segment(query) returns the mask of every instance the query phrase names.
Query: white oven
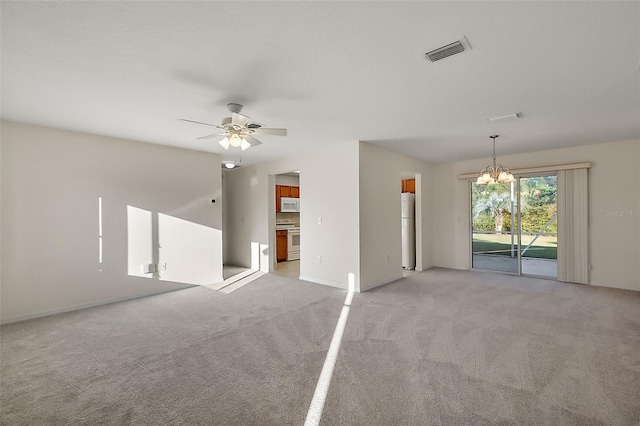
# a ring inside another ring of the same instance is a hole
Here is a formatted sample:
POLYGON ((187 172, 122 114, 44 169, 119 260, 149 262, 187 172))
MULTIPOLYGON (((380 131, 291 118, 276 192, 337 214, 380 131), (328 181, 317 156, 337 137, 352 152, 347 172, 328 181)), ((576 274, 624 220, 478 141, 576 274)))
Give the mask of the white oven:
POLYGON ((288 261, 300 259, 300 229, 301 228, 297 227, 287 229, 287 259, 288 261))

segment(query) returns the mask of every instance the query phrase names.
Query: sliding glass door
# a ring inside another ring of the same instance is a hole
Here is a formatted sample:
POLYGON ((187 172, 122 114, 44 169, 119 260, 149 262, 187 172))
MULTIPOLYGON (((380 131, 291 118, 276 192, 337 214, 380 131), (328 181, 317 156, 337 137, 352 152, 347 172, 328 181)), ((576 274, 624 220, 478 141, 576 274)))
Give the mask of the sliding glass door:
POLYGON ((480 185, 471 182, 471 226, 472 268, 555 278, 557 277, 557 180, 555 174, 545 176, 521 177, 515 182, 490 185, 480 185))
POLYGON ((479 185, 472 181, 471 188, 472 244, 472 267, 476 269, 493 270, 514 273, 519 273, 519 236, 517 230, 517 214, 511 214, 518 211, 517 183, 500 183, 492 185, 479 185))
POLYGON ((557 209, 557 177, 553 175, 533 177, 523 177, 519 178, 520 186, 520 195, 522 203, 521 210, 521 224, 520 228, 521 240, 521 274, 557 278, 557 240, 558 232, 557 209))

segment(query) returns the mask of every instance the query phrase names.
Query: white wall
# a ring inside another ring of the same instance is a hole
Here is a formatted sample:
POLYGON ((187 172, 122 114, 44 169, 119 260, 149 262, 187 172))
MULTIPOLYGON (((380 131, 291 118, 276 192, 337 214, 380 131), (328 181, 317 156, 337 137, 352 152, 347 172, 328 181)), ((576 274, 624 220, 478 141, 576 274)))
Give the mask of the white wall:
POLYGON ((229 170, 223 170, 223 176, 225 188, 223 203, 225 207, 226 225, 223 234, 225 239, 224 243, 225 249, 225 263, 240 266, 251 267, 251 242, 267 241, 261 229, 266 221, 257 213, 257 209, 264 209, 262 215, 267 216, 266 208, 260 205, 265 202, 261 200, 258 185, 257 171, 255 166, 247 166, 229 170))
POLYGON ((401 178, 409 172, 417 173, 416 208, 416 219, 421 216, 421 221, 416 220, 416 236, 417 254, 422 253, 421 259, 417 259, 417 264, 422 266, 423 270, 432 266, 431 247, 432 241, 430 224, 432 204, 428 182, 431 167, 428 163, 388 151, 361 141, 360 146, 360 218, 361 292, 402 277, 401 254, 401 178))
MULTIPOLYGON (((233 263, 249 266, 251 241, 266 244, 273 238, 275 175, 293 170, 300 170, 301 204, 301 255, 300 274, 303 279, 325 284, 346 288, 349 274, 353 274, 356 291, 363 291, 401 277, 400 216, 400 185, 402 172, 410 171, 420 173, 425 183, 431 169, 427 163, 387 151, 366 143, 354 142, 331 147, 314 152, 313 156, 299 157, 225 172, 228 209, 227 213, 228 259, 233 263)), ((422 236, 422 261, 423 270, 431 266, 430 186, 423 183, 420 207, 423 211, 422 236)))
MULTIPOLYGON (((162 214, 208 227, 221 233, 221 204, 211 204, 209 199, 221 197, 220 159, 218 155, 16 123, 2 122, 2 188, 2 292, 1 318, 4 322, 144 295, 188 287, 184 284, 128 274, 128 238, 127 205, 151 212, 155 218, 162 214), (103 264, 98 263, 98 197, 103 203, 103 264)), ((218 236, 214 255, 206 265, 197 265, 219 281, 222 277, 221 238, 218 236)))
POLYGON ((250 246, 253 241, 268 246, 273 261, 275 252, 273 244, 275 221, 275 175, 300 169, 301 205, 301 248, 300 275, 306 280, 347 288, 348 274, 353 274, 355 282, 359 281, 358 206, 358 142, 353 142, 330 147, 316 151, 312 155, 290 158, 274 162, 225 171, 227 201, 227 258, 230 263, 247 266, 251 263, 250 246), (322 224, 317 223, 322 217, 322 224))
MULTIPOLYGON (((498 157, 501 163, 511 168, 520 168, 591 161, 593 167, 589 170, 590 274, 590 284, 602 286, 636 290, 640 289, 640 213, 640 181, 640 140, 632 140, 498 157)), ((436 202, 434 206, 433 234, 437 245, 433 259, 436 266, 460 269, 470 269, 469 252, 470 248, 469 225, 470 216, 468 182, 456 178, 460 174, 473 172, 487 165, 490 158, 480 160, 464 161, 437 165, 433 168, 434 178, 431 183, 436 202)))
POLYGON ((350 273, 354 278, 355 289, 360 289, 359 258, 359 231, 358 227, 359 207, 359 185, 358 164, 359 146, 357 141, 329 148, 307 157, 300 167, 301 205, 301 276, 321 283, 337 285, 347 289, 350 273), (318 218, 322 218, 322 224, 318 223, 318 218), (322 262, 317 262, 319 255, 322 262))
MULTIPOLYGON (((1 122, 1 252, 0 261, 1 309, 0 318, 3 322, 187 287, 175 282, 127 275, 127 205, 205 226, 221 233, 223 204, 227 209, 225 241, 229 263, 250 266, 252 242, 263 248, 260 257, 273 256, 272 242, 275 218, 274 191, 275 175, 300 169, 302 193, 301 277, 313 281, 345 288, 351 273, 360 292, 400 277, 399 183, 403 172, 421 173, 420 206, 422 210, 423 270, 433 265, 461 269, 469 269, 469 207, 468 182, 457 179, 457 175, 481 169, 488 159, 431 165, 359 141, 326 148, 310 155, 225 171, 226 191, 222 198, 220 159, 217 155, 16 123, 1 122), (102 266, 97 262, 98 196, 103 198, 104 253, 102 266)), ((640 141, 634 140, 500 157, 501 162, 513 168, 587 161, 594 163, 589 173, 590 197, 591 284, 640 290, 640 176, 640 141)), ((208 271, 221 279, 222 240, 218 244, 208 271)))
POLYGON ((225 176, 223 170, 221 170, 221 196, 219 200, 217 200, 221 207, 222 232, 223 248, 223 252, 222 257, 223 265, 228 264, 227 259, 227 250, 228 252, 227 243, 227 239, 226 235, 227 229, 227 207, 225 203, 227 196, 226 192, 227 188, 225 176))
POLYGON ((291 176, 277 175, 275 177, 275 184, 277 185, 294 186, 299 187, 299 180, 300 182, 299 176, 295 177, 291 176))

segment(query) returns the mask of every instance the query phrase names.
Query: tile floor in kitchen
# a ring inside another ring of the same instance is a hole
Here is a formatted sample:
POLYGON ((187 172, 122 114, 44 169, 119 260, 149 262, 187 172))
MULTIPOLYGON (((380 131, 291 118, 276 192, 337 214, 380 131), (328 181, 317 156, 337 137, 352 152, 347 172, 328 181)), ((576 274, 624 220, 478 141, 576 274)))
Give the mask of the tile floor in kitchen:
MULTIPOLYGON (((294 261, 285 261, 276 263, 273 273, 278 275, 285 276, 293 278, 299 278, 300 274, 300 260, 294 261)), ((405 277, 421 272, 419 271, 402 269, 402 276, 405 277)))
POLYGON ((293 278, 299 278, 300 272, 300 263, 299 259, 294 261, 285 261, 276 263, 274 270, 274 274, 285 276, 293 278))

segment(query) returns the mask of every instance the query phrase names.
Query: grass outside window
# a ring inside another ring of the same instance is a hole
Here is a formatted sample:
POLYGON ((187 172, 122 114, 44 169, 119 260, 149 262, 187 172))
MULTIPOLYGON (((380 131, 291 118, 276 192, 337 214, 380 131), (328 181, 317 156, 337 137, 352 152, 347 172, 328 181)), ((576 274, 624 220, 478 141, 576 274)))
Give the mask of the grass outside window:
MULTIPOLYGON (((487 234, 473 233, 473 254, 489 254, 496 255, 511 256, 511 234, 487 234)), ((544 235, 539 237, 535 242, 523 255, 524 258, 557 259, 557 236, 553 235, 544 235)), ((536 235, 522 235, 522 250, 533 240, 536 235)), ((516 245, 516 257, 517 255, 517 236, 513 239, 516 245)))

